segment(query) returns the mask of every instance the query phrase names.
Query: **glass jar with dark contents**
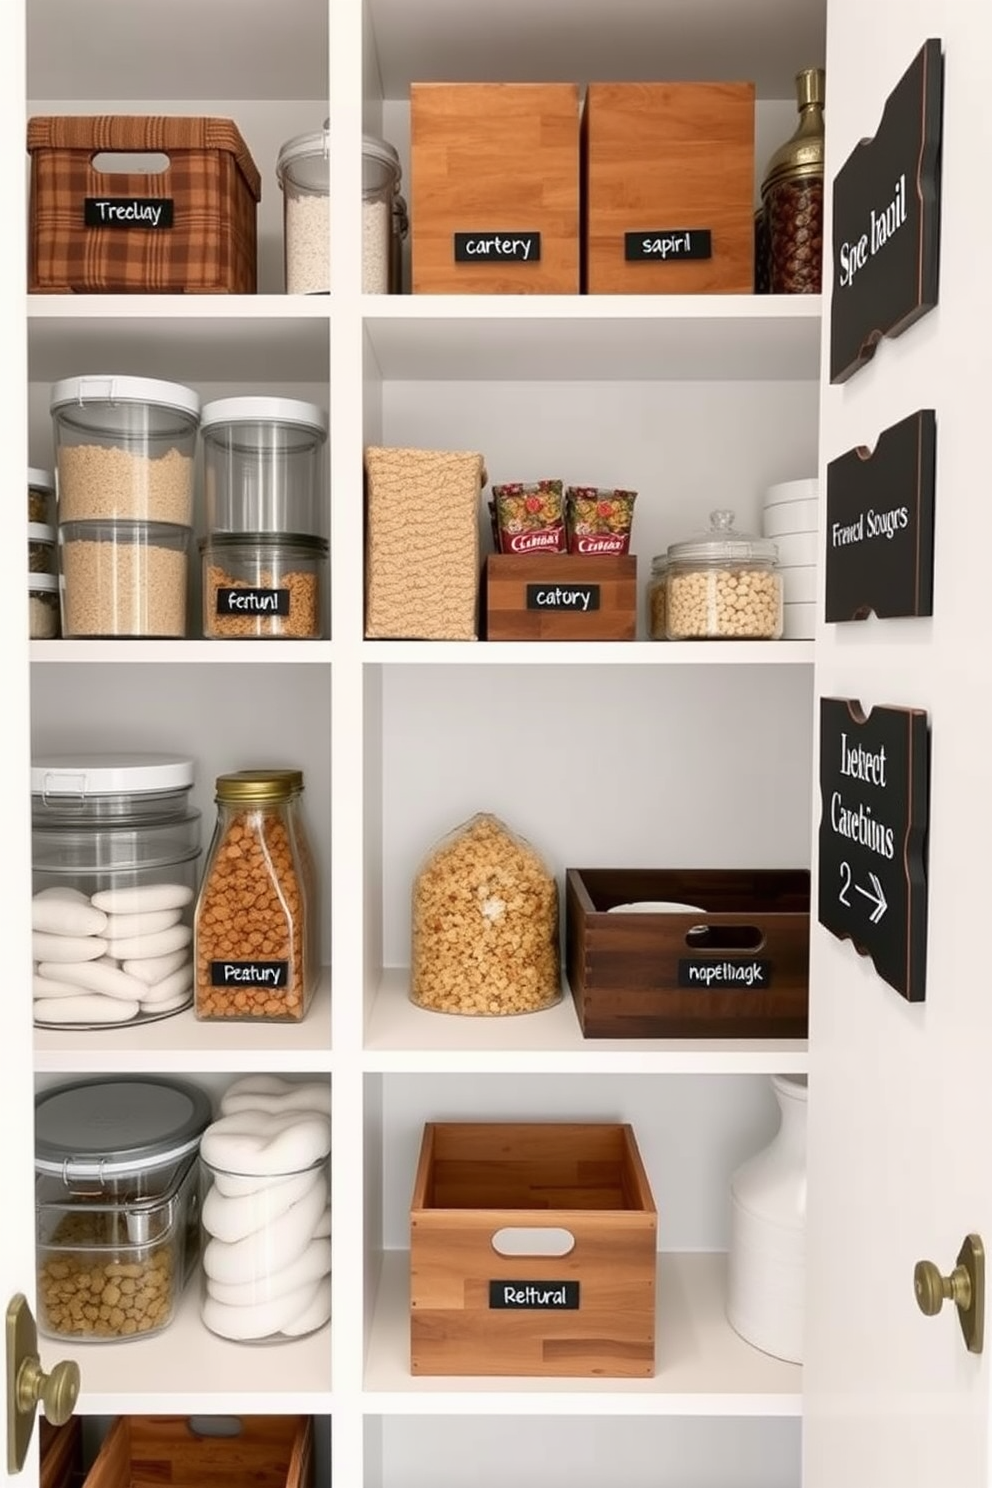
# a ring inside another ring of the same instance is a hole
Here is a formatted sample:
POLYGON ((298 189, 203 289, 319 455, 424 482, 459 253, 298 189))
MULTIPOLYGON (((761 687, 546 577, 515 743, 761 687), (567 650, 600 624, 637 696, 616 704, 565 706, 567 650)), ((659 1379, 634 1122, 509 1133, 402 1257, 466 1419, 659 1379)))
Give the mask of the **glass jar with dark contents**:
POLYGON ((771 293, 812 294, 821 292, 823 225, 824 165, 824 123, 823 118, 825 75, 822 69, 806 69, 797 75, 796 82, 799 123, 793 135, 772 156, 762 186, 769 269, 769 289, 771 293))

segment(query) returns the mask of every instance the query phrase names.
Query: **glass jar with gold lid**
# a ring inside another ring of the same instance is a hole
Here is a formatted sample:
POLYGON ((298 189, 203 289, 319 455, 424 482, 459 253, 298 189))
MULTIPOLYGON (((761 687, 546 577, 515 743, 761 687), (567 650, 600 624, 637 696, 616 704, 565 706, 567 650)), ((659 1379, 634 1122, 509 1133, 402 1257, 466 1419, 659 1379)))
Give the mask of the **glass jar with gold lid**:
POLYGON ((307 1014, 317 982, 319 962, 312 923, 317 914, 315 867, 300 808, 303 779, 300 770, 267 770, 231 772, 216 779, 217 819, 196 905, 194 949, 196 966, 195 1013, 200 1020, 297 1022, 307 1014))
POLYGON ((824 172, 824 120, 825 72, 813 67, 797 74, 796 87, 799 122, 793 134, 771 157, 761 188, 768 262, 768 287, 771 293, 814 294, 821 292, 822 264, 824 172))

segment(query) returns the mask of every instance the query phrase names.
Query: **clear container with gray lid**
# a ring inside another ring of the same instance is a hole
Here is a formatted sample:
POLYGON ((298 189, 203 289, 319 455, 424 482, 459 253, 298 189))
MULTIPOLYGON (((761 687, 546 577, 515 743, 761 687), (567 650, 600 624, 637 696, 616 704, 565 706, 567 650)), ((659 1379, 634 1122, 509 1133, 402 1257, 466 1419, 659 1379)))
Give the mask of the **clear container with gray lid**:
POLYGON ((276 173, 283 196, 284 272, 286 294, 328 294, 330 289, 330 153, 329 120, 325 120, 322 130, 297 136, 284 143, 277 158, 276 173))
POLYGON ((201 423, 206 527, 208 534, 221 533, 297 534, 321 537, 326 527, 323 469, 323 453, 327 437, 327 414, 316 404, 273 396, 243 396, 212 401, 204 406, 201 423))
POLYGON ((54 475, 51 471, 30 466, 27 473, 28 479, 28 522, 39 523, 50 526, 56 522, 56 491, 54 475))
POLYGON ((71 1082, 38 1094, 35 1110, 36 1223, 39 1326, 49 1336, 87 1341, 119 1341, 156 1334, 170 1323, 199 1254, 197 1155, 201 1136, 211 1119, 211 1103, 204 1091, 184 1082, 155 1077, 121 1076, 71 1082))
POLYGON ((395 260, 394 238, 395 226, 394 215, 402 174, 398 153, 390 143, 374 136, 363 135, 363 209, 362 288, 364 293, 385 294, 391 291, 391 265, 395 260))

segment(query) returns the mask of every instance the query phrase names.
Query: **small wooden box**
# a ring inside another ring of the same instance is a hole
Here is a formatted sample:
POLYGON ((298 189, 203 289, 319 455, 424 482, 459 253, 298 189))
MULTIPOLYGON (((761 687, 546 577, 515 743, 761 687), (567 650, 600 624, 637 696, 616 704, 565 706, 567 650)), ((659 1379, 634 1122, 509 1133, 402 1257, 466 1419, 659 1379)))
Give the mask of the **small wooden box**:
POLYGON ((755 90, 750 83, 591 83, 588 88, 582 124, 583 196, 583 290, 588 293, 752 293, 754 288, 755 90))
POLYGON ((84 1483, 84 1488, 219 1488, 295 1488, 314 1488, 313 1422, 310 1416, 286 1415, 224 1417, 240 1427, 237 1435, 206 1434, 207 1417, 163 1416, 118 1416, 103 1442, 84 1483))
POLYGON ((579 289, 579 154, 580 98, 577 84, 416 83, 411 86, 411 153, 410 198, 412 285, 413 293, 524 294, 546 293, 575 294, 579 289))
POLYGON ((631 1126, 613 1123, 428 1123, 424 1131, 411 1208, 411 1372, 416 1375, 651 1377, 654 1371, 657 1215, 631 1126), (535 1231, 548 1232, 558 1254, 540 1253, 535 1231))
POLYGON ((637 561, 634 555, 590 557, 562 554, 536 555, 490 554, 487 560, 484 582, 487 640, 634 640, 636 633, 637 561))
POLYGON ((566 970, 580 1023, 586 1037, 807 1037, 808 991, 810 876, 806 870, 744 870, 566 869, 566 970), (701 906, 705 913, 611 912, 617 905, 651 901, 701 906))
POLYGON ((53 1426, 43 1415, 39 1420, 40 1462, 39 1488, 75 1488, 82 1483, 84 1477, 81 1426, 81 1417, 74 1416, 61 1426, 53 1426))

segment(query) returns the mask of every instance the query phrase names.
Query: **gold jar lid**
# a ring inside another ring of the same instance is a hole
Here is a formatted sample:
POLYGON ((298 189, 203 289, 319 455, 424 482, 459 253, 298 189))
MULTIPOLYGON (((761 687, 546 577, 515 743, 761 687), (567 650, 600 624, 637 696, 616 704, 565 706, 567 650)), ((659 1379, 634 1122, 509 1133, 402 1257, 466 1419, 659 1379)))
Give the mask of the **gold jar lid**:
POLYGON ((801 71, 796 78, 796 95, 800 118, 795 132, 772 156, 766 171, 761 190, 763 197, 771 186, 784 180, 824 175, 824 132, 823 111, 825 99, 825 71, 818 67, 801 71))
POLYGON ((273 770, 240 771, 218 776, 215 783, 215 799, 219 802, 235 804, 274 804, 287 801, 303 790, 303 775, 301 770, 273 770))

